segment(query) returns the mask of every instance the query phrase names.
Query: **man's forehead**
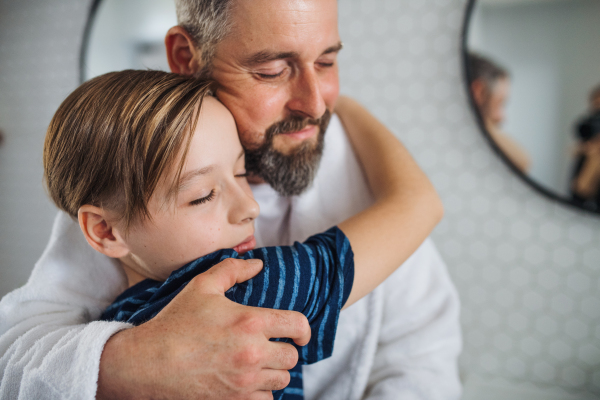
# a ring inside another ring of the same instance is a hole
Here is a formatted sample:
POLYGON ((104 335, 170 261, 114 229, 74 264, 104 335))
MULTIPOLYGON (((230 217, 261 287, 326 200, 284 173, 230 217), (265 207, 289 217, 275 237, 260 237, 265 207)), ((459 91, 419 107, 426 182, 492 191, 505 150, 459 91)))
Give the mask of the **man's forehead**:
POLYGON ((313 49, 318 52, 323 52, 331 47, 339 44, 339 37, 337 23, 337 0, 235 0, 230 21, 232 25, 230 33, 224 42, 235 42, 237 49, 236 54, 245 53, 245 57, 258 51, 275 52, 294 52, 298 53, 307 48, 313 49))

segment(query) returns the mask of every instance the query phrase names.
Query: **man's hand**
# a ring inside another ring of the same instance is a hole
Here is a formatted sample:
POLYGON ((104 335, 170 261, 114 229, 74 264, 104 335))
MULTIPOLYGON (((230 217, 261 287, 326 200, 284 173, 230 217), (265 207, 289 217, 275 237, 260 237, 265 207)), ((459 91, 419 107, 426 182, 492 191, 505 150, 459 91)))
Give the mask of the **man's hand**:
POLYGON ((299 357, 293 345, 267 340, 276 337, 290 337, 299 345, 306 345, 310 338, 310 328, 307 320, 301 313, 243 306, 230 301, 223 293, 237 282, 242 282, 256 275, 262 268, 262 262, 255 260, 248 261, 228 259, 195 278, 153 319, 139 326, 115 334, 106 344, 101 357, 97 399, 134 399, 158 398, 183 399, 272 399, 271 390, 281 389, 288 385, 290 378, 288 370, 294 367, 299 357))

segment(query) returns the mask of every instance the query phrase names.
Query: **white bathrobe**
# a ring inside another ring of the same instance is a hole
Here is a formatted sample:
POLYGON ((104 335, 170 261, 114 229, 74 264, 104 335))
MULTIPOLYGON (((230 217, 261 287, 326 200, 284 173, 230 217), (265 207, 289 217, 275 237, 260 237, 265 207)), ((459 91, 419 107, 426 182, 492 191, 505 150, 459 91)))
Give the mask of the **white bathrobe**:
MULTIPOLYGON (((457 358, 461 348, 458 296, 449 278, 444 264, 431 241, 427 240, 397 271, 373 292, 341 313, 333 356, 329 359, 304 368, 305 399, 458 399, 461 392, 457 369, 457 358)), ((4 297, 0 302, 0 399, 93 399, 96 391, 100 357, 104 344, 111 335, 131 325, 121 323, 92 321, 126 288, 126 276, 116 263, 94 251, 85 242, 77 224, 64 213, 58 213, 48 247, 36 265, 27 284, 4 297)), ((324 155, 314 185, 301 196, 290 198, 279 197, 267 184, 252 187, 262 212, 255 225, 258 246, 285 245, 325 230, 368 206, 373 201, 366 181, 338 118, 334 115, 326 134, 324 155)), ((397 240, 402 242, 405 232, 398 232, 397 240)))

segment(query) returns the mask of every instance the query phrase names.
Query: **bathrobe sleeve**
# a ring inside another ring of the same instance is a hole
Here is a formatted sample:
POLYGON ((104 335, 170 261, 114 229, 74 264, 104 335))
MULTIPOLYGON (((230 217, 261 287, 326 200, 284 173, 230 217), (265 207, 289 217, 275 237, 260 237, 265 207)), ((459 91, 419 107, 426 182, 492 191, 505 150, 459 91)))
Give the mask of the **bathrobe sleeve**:
POLYGON ((60 212, 55 221, 48 247, 36 265, 27 284, 5 296, 0 302, 0 399, 95 399, 100 359, 104 345, 111 335, 132 325, 119 322, 89 322, 98 318, 103 309, 126 287, 126 277, 120 268, 109 259, 97 253, 85 242, 77 224, 66 214, 60 212))
POLYGON ((363 399, 368 400, 391 400, 396 399, 417 400, 457 400, 461 398, 461 389, 456 361, 461 350, 462 344, 460 327, 458 323, 459 311, 459 301, 457 293, 449 277, 444 263, 431 240, 427 240, 421 247, 405 264, 386 280, 383 286, 383 311, 377 346, 363 399))

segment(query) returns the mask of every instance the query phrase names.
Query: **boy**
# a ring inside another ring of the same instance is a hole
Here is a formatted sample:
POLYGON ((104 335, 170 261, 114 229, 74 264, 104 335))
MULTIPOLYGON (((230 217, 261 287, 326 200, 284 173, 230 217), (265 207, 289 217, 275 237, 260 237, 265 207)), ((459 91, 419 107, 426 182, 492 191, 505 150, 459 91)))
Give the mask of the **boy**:
MULTIPOLYGON (((94 249, 119 261, 125 272, 130 286, 105 313, 105 317, 140 324, 152 318, 197 274, 228 257, 261 258, 265 263, 264 270, 254 278, 227 291, 228 297, 244 304, 301 311, 309 318, 314 339, 299 352, 301 363, 315 362, 331 355, 339 311, 371 291, 405 261, 427 236, 441 218, 441 206, 434 190, 416 165, 406 168, 406 154, 393 136, 384 130, 366 138, 351 128, 348 133, 364 168, 377 202, 371 207, 324 233, 289 247, 255 249, 253 222, 259 212, 245 177, 244 155, 231 114, 215 99, 209 96, 210 82, 154 71, 122 71, 101 76, 83 84, 63 102, 50 124, 44 150, 45 176, 50 195, 58 206, 78 220, 85 238, 94 249), (406 238, 399 247, 392 238, 399 230, 406 238)), ((275 397, 303 397, 300 365, 293 370, 291 385, 275 397)), ((361 120, 354 104, 347 101, 338 110, 344 120, 361 120)), ((308 145, 318 146, 324 132, 317 132, 308 145)))

